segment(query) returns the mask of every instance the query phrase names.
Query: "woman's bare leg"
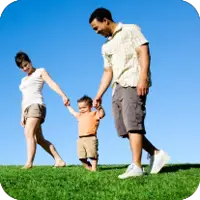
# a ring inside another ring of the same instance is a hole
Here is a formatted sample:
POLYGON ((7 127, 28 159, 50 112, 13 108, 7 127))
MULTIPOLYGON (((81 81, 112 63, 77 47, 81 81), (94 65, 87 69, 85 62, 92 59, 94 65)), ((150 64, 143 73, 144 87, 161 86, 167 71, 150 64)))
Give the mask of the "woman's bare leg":
POLYGON ((64 167, 66 164, 60 156, 56 150, 53 144, 44 138, 42 131, 42 129, 40 125, 38 129, 37 128, 36 136, 36 140, 39 145, 47 152, 55 159, 55 167, 64 167))
POLYGON ((26 121, 25 130, 25 134, 27 149, 27 161, 23 168, 26 169, 32 168, 33 163, 36 151, 36 142, 35 137, 36 131, 38 128, 40 124, 40 119, 38 118, 28 118, 26 121))

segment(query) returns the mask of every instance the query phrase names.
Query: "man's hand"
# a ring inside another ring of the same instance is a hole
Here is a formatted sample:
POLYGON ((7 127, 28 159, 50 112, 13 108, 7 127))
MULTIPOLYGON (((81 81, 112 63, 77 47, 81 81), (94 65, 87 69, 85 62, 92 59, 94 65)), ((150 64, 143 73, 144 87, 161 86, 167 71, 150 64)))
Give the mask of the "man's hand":
POLYGON ((137 85, 137 92, 138 96, 144 96, 148 94, 149 88, 149 83, 148 78, 144 77, 140 77, 140 78, 137 85))
POLYGON ((137 86, 137 92, 139 96, 144 96, 148 94, 149 86, 149 79, 150 61, 150 53, 148 44, 144 44, 136 48, 136 51, 138 56, 139 62, 141 69, 139 80, 137 86))
POLYGON ((68 97, 64 96, 63 98, 63 102, 65 106, 70 106, 70 101, 68 97))
POLYGON ((104 72, 101 80, 101 84, 100 84, 98 92, 97 92, 96 96, 93 101, 93 105, 96 109, 97 108, 101 105, 102 101, 102 98, 104 94, 108 88, 112 80, 113 74, 112 67, 106 67, 105 69, 104 67, 104 72))
POLYGON ((93 101, 93 108, 94 106, 97 110, 101 105, 102 103, 102 99, 98 97, 95 97, 93 101))
POLYGON ((23 128, 25 126, 23 118, 20 123, 23 128))

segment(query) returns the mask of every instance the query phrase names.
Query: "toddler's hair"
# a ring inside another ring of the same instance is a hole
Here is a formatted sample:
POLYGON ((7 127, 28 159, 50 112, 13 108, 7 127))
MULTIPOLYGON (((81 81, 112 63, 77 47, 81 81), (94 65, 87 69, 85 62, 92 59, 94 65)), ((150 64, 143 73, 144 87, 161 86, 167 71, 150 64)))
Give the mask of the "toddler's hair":
POLYGON ((91 106, 92 108, 93 102, 93 101, 89 96, 85 95, 76 101, 79 103, 82 102, 86 102, 88 106, 91 106))

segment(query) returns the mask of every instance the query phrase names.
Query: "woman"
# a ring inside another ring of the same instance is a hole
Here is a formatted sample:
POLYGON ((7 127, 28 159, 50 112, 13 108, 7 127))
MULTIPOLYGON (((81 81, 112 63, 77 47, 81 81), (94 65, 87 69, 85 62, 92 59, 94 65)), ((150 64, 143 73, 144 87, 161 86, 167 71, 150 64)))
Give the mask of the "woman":
POLYGON ((46 109, 43 98, 42 93, 43 86, 45 81, 49 86, 49 87, 61 96, 65 105, 67 106, 70 104, 68 98, 58 85, 53 81, 45 69, 41 68, 34 68, 30 59, 26 53, 22 52, 18 52, 15 57, 15 61, 17 65, 20 69, 28 75, 21 79, 20 89, 22 93, 22 109, 21 124, 25 130, 25 135, 27 147, 27 161, 23 168, 26 169, 32 168, 35 155, 36 151, 36 144, 38 144, 50 154, 55 160, 55 167, 64 167, 66 164, 57 152, 54 146, 48 141, 43 137, 42 131, 41 124, 45 121, 46 109))

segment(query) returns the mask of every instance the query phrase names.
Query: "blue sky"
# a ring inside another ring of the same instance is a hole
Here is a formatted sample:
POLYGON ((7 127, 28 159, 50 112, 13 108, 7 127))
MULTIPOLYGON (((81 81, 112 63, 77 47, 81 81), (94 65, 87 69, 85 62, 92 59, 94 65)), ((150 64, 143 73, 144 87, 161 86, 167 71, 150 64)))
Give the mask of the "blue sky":
MULTIPOLYGON (((200 111, 200 84, 199 80, 200 70, 199 54, 200 50, 200 22, 196 10, 189 4, 180 0, 156 1, 135 1, 129 0, 123 1, 105 0, 81 1, 75 0, 71 1, 61 0, 20 0, 8 6, 4 11, 0 19, 0 59, 1 71, 0 75, 1 85, 1 99, 0 108, 1 112, 0 149, 0 164, 24 164, 26 160, 26 149, 23 129, 20 125, 20 114, 21 94, 18 87, 24 74, 15 66, 14 57, 17 51, 22 50, 28 53, 35 67, 44 67, 70 98, 73 107, 77 109, 76 100, 84 94, 94 97, 98 88, 103 70, 103 60, 101 56, 101 46, 106 39, 94 33, 88 22, 89 16, 94 9, 101 6, 110 9, 116 22, 131 23, 138 24, 149 41, 152 57, 151 67, 153 83, 147 102, 147 116, 146 120, 147 136, 157 147, 165 150, 171 155, 171 163, 200 162, 200 149, 199 145, 200 137, 199 115, 200 111)), ((53 143, 66 162, 70 164, 79 164, 76 152, 77 128, 77 121, 71 116, 63 105, 60 97, 45 85, 44 95, 47 106, 47 117, 43 128, 45 137, 53 143)), ((109 89, 103 98, 103 105, 106 111, 106 116, 101 122, 98 133, 99 141, 100 164, 119 164, 132 162, 128 141, 117 137, 111 110, 111 89, 109 89)), ((38 165, 53 165, 53 159, 38 146, 35 162, 38 165)), ((147 163, 146 153, 143 153, 143 163, 147 163)))

